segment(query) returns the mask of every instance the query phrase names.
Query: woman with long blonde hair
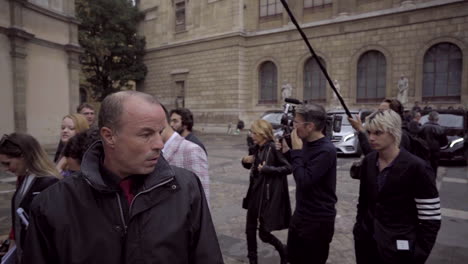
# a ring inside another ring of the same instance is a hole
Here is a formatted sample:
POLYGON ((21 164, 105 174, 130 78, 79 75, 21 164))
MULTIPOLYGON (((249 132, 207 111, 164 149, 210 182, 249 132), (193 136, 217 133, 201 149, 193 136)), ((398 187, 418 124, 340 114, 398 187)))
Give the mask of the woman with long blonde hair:
POLYGON ((251 150, 248 156, 243 157, 242 163, 245 168, 250 170, 250 182, 248 191, 243 203, 243 208, 247 210, 246 233, 247 239, 248 257, 251 264, 257 264, 257 248, 256 231, 258 227, 260 237, 262 241, 273 245, 279 253, 281 259, 281 263, 286 263, 286 254, 285 247, 282 242, 271 233, 271 231, 284 229, 288 228, 291 215, 291 210, 287 179, 287 175, 291 173, 291 166, 279 150, 276 149, 272 127, 270 123, 264 120, 255 120, 250 129, 252 139, 255 145, 251 150))
POLYGON ((19 133, 12 133, 1 138, 0 145, 0 162, 5 169, 17 176, 17 189, 13 195, 11 207, 12 209, 12 231, 9 238, 15 242, 9 245, 16 244, 17 263, 21 263, 22 246, 24 242, 26 230, 25 225, 20 219, 17 214, 18 208, 22 208, 28 215, 30 205, 34 197, 43 190, 58 181, 59 173, 49 159, 46 153, 35 138, 27 134, 19 133))
POLYGON ((61 137, 59 146, 58 146, 54 161, 57 162, 56 167, 63 176, 68 176, 69 174, 67 168, 67 161, 65 157, 63 157, 63 150, 68 141, 77 134, 84 132, 89 129, 89 125, 86 119, 83 115, 79 114, 70 114, 65 116, 62 120, 61 129, 61 137))

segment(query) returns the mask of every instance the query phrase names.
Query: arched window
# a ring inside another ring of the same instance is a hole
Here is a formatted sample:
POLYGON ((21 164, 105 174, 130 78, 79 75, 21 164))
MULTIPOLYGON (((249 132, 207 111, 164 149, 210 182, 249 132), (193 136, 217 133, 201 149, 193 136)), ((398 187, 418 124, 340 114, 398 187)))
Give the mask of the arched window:
MULTIPOLYGON (((304 66, 304 86, 303 99, 309 102, 318 102, 322 101, 322 102, 326 100, 326 79, 319 66, 315 58, 311 57, 313 58, 308 59, 304 66)), ((325 68, 326 66, 324 62, 323 59, 319 58, 320 61, 325 68)))
POLYGON ((268 61, 263 63, 260 67, 259 78, 259 86, 260 88, 259 103, 277 103, 277 69, 275 63, 268 61))
POLYGON ((373 50, 365 53, 359 58, 357 70, 357 102, 373 102, 382 100, 385 98, 386 80, 386 60, 384 56, 381 52, 373 50))
POLYGON ((426 53, 424 57, 423 80, 422 96, 423 100, 430 101, 460 100, 462 69, 462 52, 456 45, 449 43, 440 43, 431 47, 426 53))

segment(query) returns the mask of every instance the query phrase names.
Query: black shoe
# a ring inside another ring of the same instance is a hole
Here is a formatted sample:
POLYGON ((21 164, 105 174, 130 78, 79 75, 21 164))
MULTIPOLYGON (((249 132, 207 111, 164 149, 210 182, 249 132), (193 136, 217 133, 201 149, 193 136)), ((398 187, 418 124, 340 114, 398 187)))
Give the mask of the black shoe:
POLYGON ((249 264, 258 264, 257 258, 249 258, 249 264))

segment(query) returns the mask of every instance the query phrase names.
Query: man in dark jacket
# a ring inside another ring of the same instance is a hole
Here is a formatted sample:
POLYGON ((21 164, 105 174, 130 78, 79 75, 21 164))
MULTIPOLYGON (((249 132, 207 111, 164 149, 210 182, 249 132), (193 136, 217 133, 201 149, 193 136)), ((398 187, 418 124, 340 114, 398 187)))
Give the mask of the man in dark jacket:
POLYGON ((438 124, 439 116, 438 112, 434 111, 431 111, 428 116, 428 121, 422 127, 419 133, 420 137, 426 140, 427 143, 431 152, 430 160, 430 164, 434 171, 437 177, 437 172, 440 156, 440 148, 447 145, 448 141, 443 127, 438 124))
POLYGON ((435 183, 435 178, 432 170, 426 162, 405 150, 399 148, 402 131, 401 126, 401 120, 398 114, 391 110, 387 110, 373 113, 366 118, 366 128, 369 134, 369 140, 372 147, 375 151, 367 155, 363 160, 361 168, 358 209, 354 231, 356 259, 357 264, 424 264, 429 255, 436 239, 441 222, 440 201, 435 183))
POLYGON ((24 263, 44 264, 49 263, 180 263, 223 263, 222 257, 205 197, 198 177, 186 170, 170 166, 161 155, 163 144, 161 134, 165 127, 165 114, 159 102, 152 96, 140 92, 126 91, 109 95, 102 103, 99 118, 100 133, 102 140, 95 143, 90 147, 84 156, 79 174, 65 179, 41 194, 35 199, 31 208, 31 222, 27 235, 24 256, 24 263))
POLYGON ((315 104, 308 104, 297 108, 293 123, 295 128, 291 134, 292 148, 289 154, 293 172, 296 183, 296 208, 292 217, 288 235, 288 256, 290 264, 305 263, 326 263, 329 251, 329 245, 333 238, 336 212, 335 205, 337 201, 336 192, 336 169, 337 163, 336 150, 333 144, 322 132, 326 123, 326 113, 323 107, 315 104))

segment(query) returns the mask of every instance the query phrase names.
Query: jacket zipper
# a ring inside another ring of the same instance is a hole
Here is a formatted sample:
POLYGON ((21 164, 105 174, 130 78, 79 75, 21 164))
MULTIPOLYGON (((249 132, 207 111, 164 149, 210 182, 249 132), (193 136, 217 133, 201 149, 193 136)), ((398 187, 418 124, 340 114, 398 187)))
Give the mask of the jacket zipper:
POLYGON ((154 186, 149 189, 142 191, 137 194, 136 194, 131 203, 129 209, 129 215, 131 215, 132 209, 132 205, 133 207, 134 202, 139 195, 149 192, 155 189, 172 181, 174 179, 173 177, 169 179, 154 186))
POLYGON ((124 234, 128 233, 127 232, 127 227, 126 222, 124 216, 123 209, 121 204, 121 200, 119 194, 120 193, 116 193, 117 198, 119 206, 120 214, 121 219, 123 227, 124 227, 124 234))
POLYGON ((266 194, 267 198, 265 199, 269 200, 270 198, 270 190, 269 185, 271 184, 266 184, 266 188, 267 188, 266 192, 268 192, 266 194))
MULTIPOLYGON (((135 196, 132 201, 129 208, 129 215, 131 215, 131 212, 134 202, 139 195, 149 192, 163 185, 164 185, 173 180, 173 177, 152 187, 151 188, 140 192, 136 195, 135 196)), ((116 194, 118 201, 120 213, 121 220, 124 228, 124 234, 127 234, 127 229, 128 227, 126 223, 124 215, 120 197, 118 193, 116 193, 116 194)))

